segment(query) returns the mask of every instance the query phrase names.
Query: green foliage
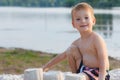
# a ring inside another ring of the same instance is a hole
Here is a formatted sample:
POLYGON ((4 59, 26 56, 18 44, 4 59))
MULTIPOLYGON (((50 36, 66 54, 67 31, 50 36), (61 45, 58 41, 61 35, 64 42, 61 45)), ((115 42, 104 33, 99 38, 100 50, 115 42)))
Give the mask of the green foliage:
POLYGON ((93 7, 98 8, 110 8, 116 6, 120 6, 120 0, 0 0, 0 5, 3 6, 15 6, 30 7, 70 7, 74 5, 79 2, 86 2, 92 5, 93 7))
POLYGON ((65 5, 66 7, 70 7, 76 2, 73 0, 65 0, 65 5))

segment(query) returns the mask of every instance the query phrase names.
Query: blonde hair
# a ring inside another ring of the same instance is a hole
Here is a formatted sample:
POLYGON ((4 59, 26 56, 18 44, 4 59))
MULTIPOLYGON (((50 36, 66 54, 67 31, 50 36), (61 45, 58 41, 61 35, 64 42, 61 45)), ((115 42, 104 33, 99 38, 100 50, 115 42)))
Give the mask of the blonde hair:
POLYGON ((83 2, 81 3, 79 3, 72 7, 71 15, 73 20, 73 15, 74 11, 79 11, 81 9, 89 10, 90 11, 93 18, 95 19, 94 12, 93 8, 87 3, 83 2))

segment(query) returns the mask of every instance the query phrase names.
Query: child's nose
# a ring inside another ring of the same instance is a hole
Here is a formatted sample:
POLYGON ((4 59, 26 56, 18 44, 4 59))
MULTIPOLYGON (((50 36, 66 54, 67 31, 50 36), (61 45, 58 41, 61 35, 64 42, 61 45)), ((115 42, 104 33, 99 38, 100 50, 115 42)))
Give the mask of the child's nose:
POLYGON ((83 24, 85 21, 85 19, 82 19, 83 24))

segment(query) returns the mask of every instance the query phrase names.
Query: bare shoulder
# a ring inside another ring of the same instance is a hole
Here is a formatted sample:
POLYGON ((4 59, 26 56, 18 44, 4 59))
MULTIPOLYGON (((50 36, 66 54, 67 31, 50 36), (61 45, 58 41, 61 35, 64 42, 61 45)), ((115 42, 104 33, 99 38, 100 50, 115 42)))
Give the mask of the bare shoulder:
POLYGON ((100 41, 104 42, 104 40, 101 35, 97 34, 99 33, 94 32, 93 34, 94 42, 100 41))
POLYGON ((93 40, 94 44, 98 46, 103 45, 105 46, 106 44, 103 38, 101 38, 103 37, 98 34, 94 32, 93 35, 93 40))

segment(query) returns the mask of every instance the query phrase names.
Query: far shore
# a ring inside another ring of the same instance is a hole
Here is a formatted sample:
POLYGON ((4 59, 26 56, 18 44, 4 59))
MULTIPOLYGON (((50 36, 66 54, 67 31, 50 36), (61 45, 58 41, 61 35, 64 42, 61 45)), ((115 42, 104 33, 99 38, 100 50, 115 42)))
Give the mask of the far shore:
MULTIPOLYGON (((0 47, 0 72, 1 74, 5 73, 14 74, 19 74, 24 73, 24 70, 30 68, 39 68, 41 67, 46 63, 57 55, 57 52, 56 54, 38 51, 30 50, 19 48, 6 48, 0 47)), ((51 70, 59 70, 64 72, 69 71, 70 71, 70 70, 67 60, 65 60, 61 62, 54 66, 51 70)), ((115 58, 109 56, 110 68, 110 70, 120 68, 120 60, 115 59, 115 58)))

